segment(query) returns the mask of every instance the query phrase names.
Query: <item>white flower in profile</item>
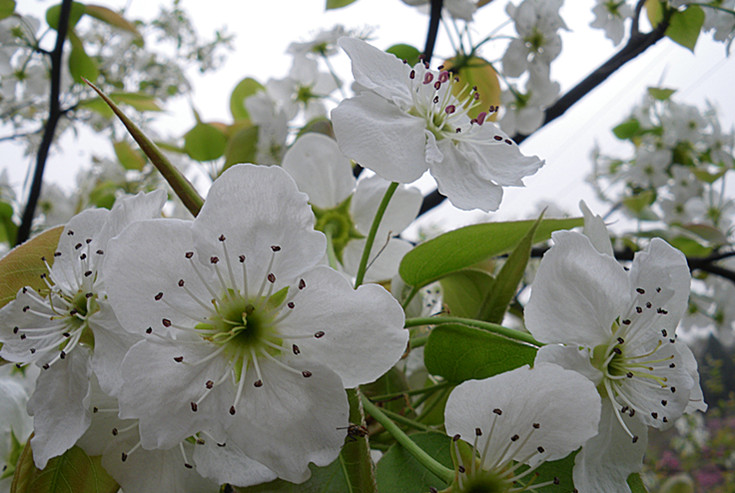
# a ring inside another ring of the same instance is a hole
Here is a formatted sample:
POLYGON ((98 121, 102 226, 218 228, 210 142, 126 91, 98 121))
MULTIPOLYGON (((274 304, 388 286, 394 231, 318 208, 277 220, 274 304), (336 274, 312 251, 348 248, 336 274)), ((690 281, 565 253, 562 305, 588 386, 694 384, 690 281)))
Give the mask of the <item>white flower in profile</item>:
POLYGON ((32 442, 36 465, 42 470, 48 459, 62 453, 73 445, 89 424, 88 402, 90 377, 93 371, 106 391, 113 393, 120 384, 119 367, 124 355, 122 348, 130 343, 130 336, 121 331, 106 299, 104 278, 100 272, 106 257, 107 243, 127 225, 138 220, 159 216, 166 197, 165 191, 158 191, 119 199, 111 210, 91 209, 74 216, 64 228, 55 253, 53 264, 43 276, 47 289, 39 291, 25 287, 20 290, 15 299, 0 310, 0 341, 3 345, 0 351, 0 357, 20 365, 35 364, 43 369, 37 381, 36 390, 29 401, 28 410, 34 417, 34 436, 32 442))
POLYGON ((139 418, 141 447, 167 449, 202 431, 262 464, 284 479, 300 483, 309 477, 308 464, 327 465, 337 457, 345 435, 338 428, 347 425, 348 408, 345 389, 377 379, 399 360, 407 342, 403 313, 397 301, 378 285, 363 285, 355 291, 341 274, 320 264, 325 252, 325 236, 313 229, 314 218, 306 198, 285 170, 278 167, 232 166, 215 181, 197 218, 193 222, 163 219, 139 222, 126 229, 112 244, 105 270, 111 303, 124 329, 148 337, 131 348, 122 364, 123 387, 119 394, 120 418, 139 418))
POLYGON ((455 443, 460 438, 472 445, 472 456, 467 464, 455 444, 455 457, 459 460, 458 491, 468 492, 481 491, 532 491, 554 484, 554 478, 547 483, 534 481, 534 471, 544 462, 564 458, 596 434, 600 416, 600 398, 590 380, 576 372, 548 363, 537 363, 533 369, 526 366, 482 380, 468 380, 457 386, 449 396, 445 410, 445 422, 447 433, 455 437, 455 443))
MULTIPOLYGON (((300 190, 307 194, 316 216, 316 228, 326 234, 338 261, 349 275, 355 276, 373 219, 389 183, 377 175, 362 177, 359 181, 354 178, 350 161, 341 153, 337 144, 333 139, 318 133, 307 133, 298 139, 285 155, 282 165, 295 180, 300 190)), ((391 279, 397 273, 400 260, 413 247, 409 242, 396 238, 417 216, 422 202, 422 196, 418 188, 402 186, 398 187, 390 202, 376 234, 365 279, 369 281, 379 281, 391 279)))
POLYGON ((525 312, 526 326, 536 339, 550 344, 539 349, 536 362, 552 362, 585 375, 595 384, 603 400, 599 433, 585 444, 575 460, 574 483, 579 491, 629 492, 626 480, 629 474, 640 470, 647 440, 647 427, 665 428, 683 413, 706 409, 699 384, 696 361, 687 346, 677 342, 676 328, 687 307, 690 275, 684 255, 659 238, 653 239, 645 250, 637 252, 629 270, 622 267, 612 256, 609 238, 600 217, 593 217, 584 206, 589 237, 575 232, 555 232, 552 236, 554 244, 542 259, 525 312))
POLYGON ((391 182, 409 183, 415 181, 428 169, 436 181, 439 189, 457 208, 466 209, 496 210, 501 202, 503 186, 523 186, 522 178, 536 172, 543 162, 536 157, 524 157, 515 143, 492 122, 486 120, 487 112, 482 112, 472 120, 467 112, 478 104, 478 96, 473 88, 461 86, 462 82, 447 71, 432 71, 420 63, 412 67, 360 40, 344 38, 338 42, 351 58, 354 77, 361 90, 357 96, 343 101, 331 113, 337 142, 345 155, 391 182))

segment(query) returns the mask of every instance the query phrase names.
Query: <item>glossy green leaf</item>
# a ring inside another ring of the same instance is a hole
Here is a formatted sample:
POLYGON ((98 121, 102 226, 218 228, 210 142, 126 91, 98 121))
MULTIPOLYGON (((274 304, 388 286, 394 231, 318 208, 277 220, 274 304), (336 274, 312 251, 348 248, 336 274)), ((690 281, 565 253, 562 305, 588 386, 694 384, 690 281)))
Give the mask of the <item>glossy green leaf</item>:
POLYGON ((693 52, 704 22, 705 17, 703 9, 696 5, 689 5, 684 11, 675 11, 671 16, 669 26, 664 34, 678 44, 687 48, 693 52))
POLYGON ((394 55, 401 60, 405 60, 408 64, 412 66, 419 62, 419 58, 421 53, 418 49, 413 46, 406 44, 400 43, 391 46, 385 50, 386 52, 394 55))
POLYGON ((16 5, 16 0, 0 0, 0 20, 4 19, 10 16, 14 13, 16 5))
POLYGON ((114 142, 113 146, 116 156, 122 165, 127 170, 135 170, 139 171, 142 170, 146 162, 144 155, 138 149, 134 149, 128 142, 123 140, 124 141, 114 142))
POLYGON ((249 114, 245 106, 245 100, 256 93, 264 90, 264 87, 254 79, 249 77, 240 81, 233 90, 230 97, 230 110, 234 120, 249 119, 249 114))
MULTIPOLYGON (((423 467, 414 457, 398 444, 394 444, 383 456, 377 464, 377 476, 378 492, 383 493, 427 493, 431 487, 441 490, 449 485, 423 467)), ((453 468, 451 456, 451 438, 444 434, 435 432, 410 434, 411 439, 421 448, 443 465, 449 468, 453 468)))
POLYGON ((310 480, 300 484, 291 483, 280 479, 267 483, 250 487, 235 487, 233 490, 239 493, 344 493, 349 491, 339 457, 338 459, 328 466, 322 467, 317 467, 312 464, 308 465, 312 473, 310 480))
POLYGON ((482 307, 484 301, 491 289, 494 282, 494 278, 486 272, 478 270, 463 270, 448 275, 441 279, 443 303, 447 306, 449 314, 453 316, 469 318, 473 318, 478 314, 482 307))
POLYGON ((68 61, 70 73, 75 82, 79 83, 83 83, 83 78, 94 82, 99 75, 98 63, 85 52, 82 42, 74 32, 70 30, 69 39, 72 46, 68 61))
POLYGON ((703 245, 695 239, 684 236, 677 236, 672 238, 668 238, 668 242, 677 249, 689 257, 706 257, 712 253, 712 248, 703 245))
POLYGON ((140 33, 135 26, 135 25, 126 19, 120 14, 104 6, 87 4, 86 7, 86 14, 99 20, 109 25, 129 32, 136 35, 137 37, 142 38, 140 33))
POLYGON ((664 101, 668 100, 676 91, 675 89, 658 88, 654 87, 648 87, 648 92, 651 97, 657 100, 664 101))
POLYGON ((627 140, 632 138, 638 134, 640 130, 640 123, 635 119, 631 119, 618 125, 612 129, 613 134, 619 139, 623 140, 627 140))
POLYGON ((47 269, 41 259, 45 257, 50 265, 53 263, 54 255, 63 226, 59 226, 43 232, 7 253, 0 261, 0 308, 15 298, 17 293, 23 286, 29 286, 38 290, 42 289, 47 285, 40 279, 41 274, 47 273, 47 269))
MULTIPOLYGON (((449 274, 472 266, 489 258, 511 252, 535 221, 520 221, 487 223, 467 226, 444 234, 419 245, 405 255, 399 267, 399 273, 406 283, 412 286, 422 287, 449 274)), ((583 218, 571 218, 567 219, 544 219, 533 237, 533 244, 549 239, 553 231, 583 226, 583 218)))
POLYGON ((424 351, 424 360, 427 370, 432 374, 441 376, 452 382, 457 383, 471 379, 480 379, 517 368, 525 364, 532 364, 537 351, 535 347, 512 340, 478 328, 457 324, 442 324, 432 329, 424 351))
POLYGON ((184 148, 187 154, 194 160, 202 162, 214 160, 222 156, 226 148, 227 140, 224 134, 218 129, 212 125, 199 122, 184 136, 185 143, 184 148))
POLYGON ((228 139, 225 150, 225 164, 222 171, 237 163, 254 163, 257 151, 257 146, 259 131, 257 126, 251 125, 245 125, 237 131, 228 139))
POLYGON ((728 240, 726 235, 719 229, 706 224, 696 224, 692 223, 679 226, 686 231, 704 240, 714 246, 721 246, 727 244, 728 240))
MULTIPOLYGON (((69 30, 73 29, 85 13, 85 5, 77 2, 72 2, 69 20, 69 30)), ((61 10, 61 4, 57 4, 47 9, 45 16, 49 27, 56 30, 58 29, 59 18, 61 10)))
POLYGON ((635 473, 628 476, 627 483, 631 490, 631 493, 649 493, 645 486, 641 478, 639 473, 635 473))
POLYGON ((326 0, 326 10, 335 9, 341 8, 349 5, 356 1, 357 0, 326 0))
POLYGON ((17 465, 10 493, 116 493, 119 487, 115 481, 101 466, 101 457, 90 457, 80 448, 75 446, 60 456, 51 459, 43 471, 38 470, 33 463, 32 453, 29 441, 22 453, 17 465))
POLYGON ((498 324, 502 323, 506 310, 513 299, 524 276, 526 267, 530 257, 533 238, 542 219, 542 215, 532 226, 507 258, 485 298, 476 316, 478 319, 498 324))

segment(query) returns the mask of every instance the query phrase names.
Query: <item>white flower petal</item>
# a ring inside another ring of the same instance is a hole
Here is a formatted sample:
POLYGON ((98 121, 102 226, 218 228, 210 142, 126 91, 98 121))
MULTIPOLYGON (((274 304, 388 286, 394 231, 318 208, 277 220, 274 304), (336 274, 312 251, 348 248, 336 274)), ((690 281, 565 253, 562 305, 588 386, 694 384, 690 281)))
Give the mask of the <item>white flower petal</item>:
POLYGON ((354 190, 356 181, 353 175, 351 163, 340 151, 336 141, 324 135, 315 133, 307 133, 298 139, 286 153, 283 160, 282 166, 293 178, 298 186, 299 190, 307 194, 312 205, 322 209, 331 209, 343 202, 354 190))
POLYGON ((284 479, 298 483, 305 481, 311 475, 307 465, 311 462, 318 466, 324 466, 336 459, 346 433, 339 428, 347 426, 348 416, 348 406, 345 392, 340 387, 339 376, 315 362, 307 363, 313 374, 309 378, 287 371, 264 358, 261 363, 261 370, 264 376, 264 384, 258 388, 253 388, 254 372, 248 374, 245 393, 237 413, 231 419, 228 442, 232 442, 248 456, 265 465, 284 479))
POLYGON ((228 443, 224 445, 214 443, 214 440, 209 439, 203 444, 197 444, 194 450, 194 458, 197 472, 203 476, 212 479, 218 484, 228 483, 237 486, 244 487, 268 482, 278 478, 275 473, 260 463, 248 457, 233 443, 228 443))
POLYGON ((584 348, 568 346, 562 346, 554 344, 551 344, 540 347, 538 351, 535 360, 535 364, 546 362, 558 365, 566 369, 575 371, 583 375, 592 381, 596 386, 602 381, 603 375, 600 370, 592 366, 590 359, 591 355, 588 349, 584 348))
POLYGON ((631 298, 628 277, 622 267, 612 258, 597 252, 586 236, 574 232, 560 231, 553 234, 554 245, 545 254, 534 281, 530 299, 525 309, 526 323, 529 331, 540 341, 583 345, 592 348, 609 340, 613 321, 628 309, 631 298))
MULTIPOLYGON (((365 276, 365 282, 375 282, 388 280, 393 278, 398 272, 398 268, 402 259, 413 247, 409 242, 395 238, 391 238, 387 243, 383 242, 375 242, 371 251, 365 276)), ((357 239, 348 243, 343 252, 343 263, 346 272, 353 276, 356 275, 365 245, 365 239, 357 239)))
MULTIPOLYGON (((423 197, 420 191, 414 187, 399 186, 392 197, 376 234, 376 238, 378 242, 390 235, 395 236, 399 234, 417 217, 422 203, 423 197)), ((350 208, 356 228, 362 235, 367 235, 369 231, 378 208, 390 183, 379 176, 374 175, 359 180, 350 208)))
POLYGON ((500 466, 510 458, 521 461, 529 460, 531 466, 543 461, 563 458, 597 433, 600 411, 600 399, 592 383, 580 374, 549 363, 539 363, 533 370, 526 366, 482 380, 471 380, 463 382, 453 390, 448 399, 445 411, 447 434, 453 435, 459 434, 466 441, 472 444, 478 427, 482 433, 478 438, 478 451, 484 450, 488 441, 486 458, 483 467, 500 466), (543 452, 539 453, 537 447, 542 447, 543 452), (505 452, 510 442, 514 444, 505 452))
POLYGON ((343 276, 330 268, 318 267, 303 275, 306 286, 294 300, 295 306, 290 315, 281 323, 282 333, 286 335, 300 335, 324 332, 323 337, 298 340, 297 343, 306 359, 317 361, 327 366, 341 377, 345 388, 351 388, 361 384, 372 382, 386 372, 403 355, 408 339, 408 331, 403 329, 404 315, 399 303, 380 286, 372 284, 362 285, 355 291, 343 276))
POLYGON ((603 403, 598 435, 586 442, 576 457, 573 472, 574 487, 581 493, 590 493, 603 491, 607 493, 630 493, 630 489, 626 483, 628 475, 641 470, 643 456, 647 447, 647 427, 638 421, 625 415, 623 417, 627 426, 634 435, 638 436, 637 442, 633 443, 632 439, 622 428, 614 414, 609 399, 603 399, 603 403))
POLYGON ((403 183, 411 183, 420 177, 427 168, 425 157, 426 138, 424 132, 425 124, 424 120, 401 111, 398 107, 374 93, 366 92, 358 96, 341 102, 331 113, 335 136, 342 152, 359 164, 375 172, 387 180, 403 183))
POLYGON ((584 216, 584 224, 583 233, 588 237, 595 248, 599 252, 614 257, 614 254, 608 231, 601 216, 593 214, 584 201, 580 201, 579 206, 584 216))
POLYGON ((64 358, 39 375, 34 393, 28 403, 28 413, 34 416, 34 436, 31 440, 35 465, 40 469, 44 468, 50 458, 60 455, 73 446, 89 426, 91 419, 89 409, 91 368, 90 361, 90 351, 83 347, 77 347, 64 358))

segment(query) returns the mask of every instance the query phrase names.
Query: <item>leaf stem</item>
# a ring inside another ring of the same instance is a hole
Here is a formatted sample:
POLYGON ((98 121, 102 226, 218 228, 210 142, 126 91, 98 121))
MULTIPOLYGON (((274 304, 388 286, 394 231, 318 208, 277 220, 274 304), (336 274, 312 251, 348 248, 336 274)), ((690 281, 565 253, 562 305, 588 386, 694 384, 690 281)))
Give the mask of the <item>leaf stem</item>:
POLYGON ((478 328, 484 330, 512 339, 516 340, 538 347, 545 345, 534 339, 530 334, 513 329, 508 328, 492 323, 466 318, 437 316, 435 317, 420 317, 407 319, 404 326, 407 328, 425 325, 435 325, 452 323, 465 325, 478 328))
POLYGON ((431 393, 446 387, 450 386, 450 382, 442 382, 432 386, 419 389, 410 390, 379 395, 370 397, 371 401, 386 401, 394 399, 400 397, 405 396, 418 395, 427 393, 431 393))
POLYGON ((362 402, 365 410, 379 422, 396 440, 403 447, 422 465, 428 470, 448 484, 451 484, 454 480, 454 471, 441 464, 422 449, 414 442, 377 406, 368 399, 363 397, 362 402))
POLYGON ((377 210, 368 234, 356 276, 355 288, 359 287, 363 282, 366 271, 369 258, 378 228, 389 203, 399 184, 393 181, 388 187, 377 210))

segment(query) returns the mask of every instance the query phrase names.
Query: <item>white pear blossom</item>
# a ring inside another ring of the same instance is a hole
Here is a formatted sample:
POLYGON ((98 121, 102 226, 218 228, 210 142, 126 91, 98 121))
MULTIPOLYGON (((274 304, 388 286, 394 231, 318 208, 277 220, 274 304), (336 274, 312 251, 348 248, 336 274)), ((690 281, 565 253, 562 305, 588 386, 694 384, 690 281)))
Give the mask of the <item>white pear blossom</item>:
MULTIPOLYGON (((284 157, 282 166, 291 174, 300 190, 308 195, 317 219, 316 228, 328 235, 336 257, 346 272, 352 276, 356 275, 367 235, 375 215, 389 182, 376 175, 355 180, 350 161, 341 153, 337 144, 334 140, 321 134, 307 133, 297 140, 284 157)), ((400 185, 394 194, 376 234, 376 239, 369 257, 371 261, 365 279, 369 281, 389 280, 396 274, 401 258, 413 247, 409 242, 394 237, 401 233, 417 216, 421 205, 422 195, 417 188, 400 185)))
POLYGON ((36 389, 28 404, 28 412, 34 416, 34 437, 32 441, 36 465, 42 469, 48 460, 71 447, 88 426, 90 418, 88 411, 89 381, 93 371, 106 391, 114 392, 120 384, 119 369, 124 353, 120 348, 131 344, 130 336, 121 331, 106 299, 104 278, 100 272, 106 257, 107 243, 127 225, 138 220, 159 216, 166 196, 162 190, 118 200, 112 210, 94 209, 84 211, 71 219, 62 232, 49 273, 42 275, 48 289, 37 291, 28 287, 21 288, 15 299, 0 310, 0 340, 3 344, 0 355, 3 359, 22 365, 34 363, 43 369, 37 381, 36 389))
POLYGON ((576 458, 573 472, 575 487, 580 491, 628 492, 627 476, 640 469, 647 442, 647 427, 667 428, 683 413, 706 409, 699 384, 696 361, 687 346, 677 341, 676 328, 687 307, 690 276, 684 255, 658 238, 652 240, 646 249, 636 254, 629 270, 622 267, 608 252, 609 239, 601 219, 586 212, 587 222, 598 221, 599 225, 585 229, 591 238, 575 232, 555 232, 552 236, 554 244, 542 259, 525 312, 527 328, 537 340, 550 344, 539 349, 536 362, 552 362, 585 375, 595 384, 603 402, 599 433, 585 444, 576 458))
POLYGON ((518 37, 513 39, 509 45, 502 59, 503 74, 510 77, 518 77, 528 70, 533 77, 549 80, 550 64, 561 52, 561 39, 557 31, 568 28, 558 12, 564 0, 525 0, 518 6, 509 3, 506 8, 508 15, 513 19, 518 37))
POLYGON ((266 85, 268 91, 280 104, 289 120, 295 117, 302 108, 306 122, 313 119, 326 116, 327 112, 324 101, 338 86, 333 76, 326 72, 319 71, 317 60, 301 55, 294 57, 292 66, 287 77, 283 79, 270 79, 266 85))
POLYGON ((27 440, 32 430, 32 418, 25 412, 29 396, 27 391, 21 382, 21 378, 11 374, 2 374, 0 380, 0 492, 5 493, 9 492, 17 459, 23 446, 27 440))
POLYGON ((331 112, 335 134, 339 145, 345 155, 390 181, 409 183, 418 179, 428 169, 436 180, 439 190, 457 207, 464 209, 496 210, 500 204, 503 186, 522 186, 522 178, 536 172, 543 162, 536 157, 524 157, 515 143, 492 122, 485 120, 488 112, 481 112, 477 118, 471 119, 466 112, 478 104, 475 90, 466 86, 458 96, 456 90, 461 82, 447 71, 432 71, 420 63, 412 67, 360 40, 344 38, 339 43, 351 58, 354 77, 361 90, 357 96, 344 101, 331 112))
POLYGON ((267 91, 260 91, 245 100, 245 105, 250 115, 252 122, 258 126, 258 137, 255 161, 259 164, 280 164, 286 149, 286 140, 288 136, 288 117, 286 113, 267 91))
POLYGON ((460 453, 455 453, 460 463, 458 478, 459 491, 532 491, 554 483, 531 482, 526 486, 537 467, 546 461, 561 459, 578 448, 596 434, 600 417, 600 398, 590 380, 576 372, 548 363, 537 363, 533 369, 526 366, 485 379, 465 381, 454 389, 448 399, 445 411, 445 422, 447 433, 472 444, 473 454, 469 463, 464 462, 460 453), (525 470, 518 467, 523 463, 531 467, 525 470))
POLYGON ((375 380, 399 360, 407 341, 402 308, 380 285, 363 285, 355 291, 340 273, 319 264, 325 253, 325 236, 313 229, 314 218, 305 196, 282 168, 239 165, 228 169, 212 186, 202 210, 193 222, 163 219, 140 222, 130 226, 111 245, 110 257, 105 267, 111 303, 125 330, 148 337, 131 348, 123 361, 120 418, 139 418, 141 445, 145 449, 170 448, 196 433, 207 433, 219 443, 225 443, 289 481, 301 482, 309 478, 308 464, 326 465, 335 459, 343 442, 348 410, 344 389, 375 380))
POLYGON ((625 0, 596 0, 597 2, 592 11, 596 17, 590 25, 591 27, 604 30, 606 37, 613 41, 615 45, 619 45, 625 34, 625 19, 634 17, 634 10, 632 6, 627 4, 625 0))

